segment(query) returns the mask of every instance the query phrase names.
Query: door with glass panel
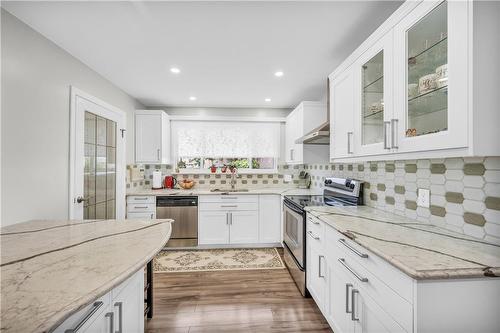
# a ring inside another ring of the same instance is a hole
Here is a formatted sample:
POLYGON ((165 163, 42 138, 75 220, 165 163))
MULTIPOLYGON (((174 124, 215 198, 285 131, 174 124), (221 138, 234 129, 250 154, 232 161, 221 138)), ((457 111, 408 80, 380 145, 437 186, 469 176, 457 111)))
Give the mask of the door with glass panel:
POLYGON ((72 120, 74 124, 72 138, 74 145, 74 159, 73 194, 70 205, 70 217, 77 219, 112 219, 124 217, 124 190, 125 184, 124 167, 124 139, 122 135, 124 127, 124 115, 104 104, 100 105, 98 100, 92 101, 76 94, 72 120))
POLYGON ((375 155, 387 153, 391 150, 390 133, 390 124, 393 114, 392 102, 393 66, 392 57, 393 53, 392 48, 393 44, 392 33, 391 31, 379 40, 356 61, 357 75, 356 89, 357 93, 355 112, 355 133, 359 133, 358 137, 355 141, 356 145, 356 155, 375 155))
POLYGON ((468 70, 468 1, 450 1, 420 3, 395 29, 395 73, 396 77, 395 92, 395 115, 391 128, 396 134, 392 144, 401 152, 456 148, 467 147, 468 70))

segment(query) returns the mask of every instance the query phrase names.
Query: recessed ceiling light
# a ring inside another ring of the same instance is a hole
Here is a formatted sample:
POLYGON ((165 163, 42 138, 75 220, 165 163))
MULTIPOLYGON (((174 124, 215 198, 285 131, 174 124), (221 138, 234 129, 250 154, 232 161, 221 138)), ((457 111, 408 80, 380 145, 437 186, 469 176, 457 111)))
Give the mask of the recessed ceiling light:
POLYGON ((176 67, 172 67, 171 69, 170 67, 170 71, 175 74, 179 74, 180 73, 180 69, 176 67))
POLYGON ((195 101, 197 98, 195 96, 191 96, 188 98, 192 101, 195 101))
POLYGON ((271 100, 271 98, 265 98, 265 102, 270 102, 271 100))
POLYGON ((282 71, 278 71, 273 74, 277 77, 282 77, 284 74, 282 71))

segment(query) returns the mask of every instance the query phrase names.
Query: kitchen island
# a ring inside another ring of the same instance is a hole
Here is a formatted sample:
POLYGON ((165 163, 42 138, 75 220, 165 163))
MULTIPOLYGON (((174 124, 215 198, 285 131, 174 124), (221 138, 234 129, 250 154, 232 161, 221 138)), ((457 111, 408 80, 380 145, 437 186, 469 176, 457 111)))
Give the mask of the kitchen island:
MULTIPOLYGON (((1 332, 47 332, 54 331, 72 315, 90 305, 95 301, 134 275, 143 283, 142 269, 163 247, 170 237, 172 220, 123 220, 56 221, 52 220, 34 220, 1 228, 1 332)), ((142 297, 139 306, 143 308, 142 297)))

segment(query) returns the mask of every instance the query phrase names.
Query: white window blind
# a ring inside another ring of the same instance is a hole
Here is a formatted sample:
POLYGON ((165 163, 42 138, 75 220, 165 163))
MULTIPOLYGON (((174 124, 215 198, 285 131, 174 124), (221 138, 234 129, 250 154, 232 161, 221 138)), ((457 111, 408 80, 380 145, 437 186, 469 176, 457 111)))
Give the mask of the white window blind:
POLYGON ((254 157, 269 157, 278 158, 280 150, 280 124, 276 122, 249 122, 227 121, 172 121, 171 125, 172 133, 172 147, 176 158, 181 157, 224 157, 231 158, 254 157))

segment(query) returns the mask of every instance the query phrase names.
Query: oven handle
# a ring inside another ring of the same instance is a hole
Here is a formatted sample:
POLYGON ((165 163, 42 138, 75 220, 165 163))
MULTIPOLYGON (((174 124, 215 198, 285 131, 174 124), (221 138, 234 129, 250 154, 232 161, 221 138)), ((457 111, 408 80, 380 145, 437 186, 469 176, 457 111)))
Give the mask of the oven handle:
POLYGON ((287 208, 293 211, 298 214, 303 215, 304 213, 303 211, 299 210, 298 210, 294 207, 293 207, 288 203, 285 201, 284 200, 284 204, 286 207, 287 208))

